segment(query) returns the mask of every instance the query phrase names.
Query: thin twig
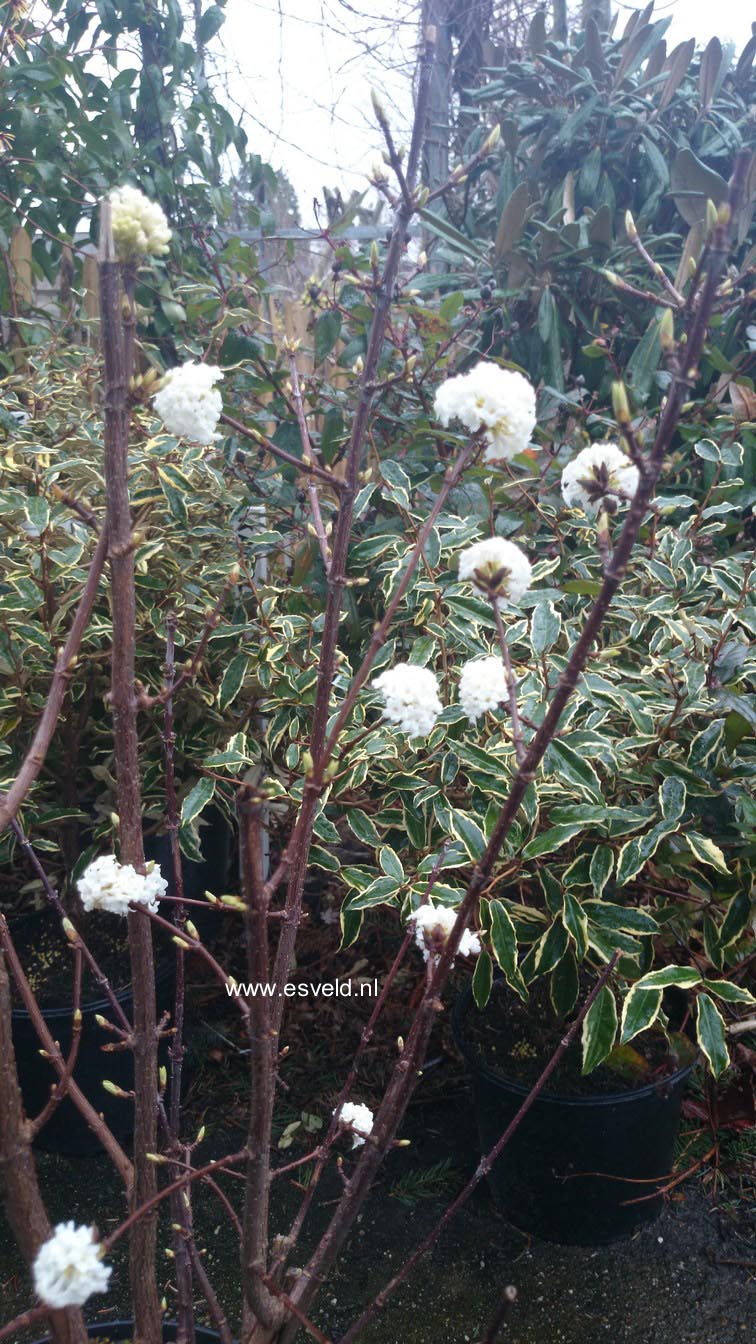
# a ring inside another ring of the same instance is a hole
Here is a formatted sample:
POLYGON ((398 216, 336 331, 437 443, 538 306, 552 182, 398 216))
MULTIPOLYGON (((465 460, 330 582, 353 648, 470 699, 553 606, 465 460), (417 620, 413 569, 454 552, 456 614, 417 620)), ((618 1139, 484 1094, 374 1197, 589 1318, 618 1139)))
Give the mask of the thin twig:
POLYGON ((491 595, 490 599, 498 636, 506 678, 512 734, 517 762, 521 764, 524 758, 525 750, 519 713, 517 695, 517 682, 511 658, 498 600, 495 595, 491 595))

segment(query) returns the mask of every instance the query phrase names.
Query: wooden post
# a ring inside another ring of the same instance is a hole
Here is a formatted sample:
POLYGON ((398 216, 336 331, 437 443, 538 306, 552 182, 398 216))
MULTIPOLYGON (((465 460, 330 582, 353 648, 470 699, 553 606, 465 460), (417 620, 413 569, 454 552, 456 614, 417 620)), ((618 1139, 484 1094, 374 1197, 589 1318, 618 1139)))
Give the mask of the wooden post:
POLYGON ((32 243, 30 235, 24 227, 20 226, 13 233, 10 245, 11 275, 13 286, 15 304, 17 308, 30 306, 33 302, 34 295, 32 277, 32 243))

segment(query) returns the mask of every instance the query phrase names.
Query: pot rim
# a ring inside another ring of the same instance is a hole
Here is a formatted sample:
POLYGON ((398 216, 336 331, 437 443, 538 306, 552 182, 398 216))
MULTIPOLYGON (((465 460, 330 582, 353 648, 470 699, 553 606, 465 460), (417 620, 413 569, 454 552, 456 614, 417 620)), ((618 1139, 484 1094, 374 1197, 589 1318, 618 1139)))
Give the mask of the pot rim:
MULTIPOLYGON (((83 1000, 80 1006, 82 1014, 90 1014, 101 1013, 111 1008, 111 1002, 104 994, 97 998, 83 1000)), ((58 1006, 54 1005, 44 1007, 40 1004, 40 1011, 45 1021, 55 1021, 71 1017, 71 1004, 58 1006)), ((155 982, 156 986, 165 982, 174 971, 174 964, 169 956, 155 960, 155 982)), ((120 990, 114 990, 114 996, 122 1007, 133 995, 132 981, 120 990)), ((16 1021, 31 1022, 31 1016, 24 1007, 13 1007, 11 1011, 11 1019, 16 1021)), ((27 912, 20 917, 26 919, 39 915, 56 913, 48 907, 38 910, 27 912)))
MULTIPOLYGON (((661 1088, 674 1086, 688 1076, 700 1061, 700 1050, 692 1061, 655 1082, 646 1084, 639 1088, 619 1092, 582 1096, 563 1095, 548 1090, 548 1085, 536 1098, 536 1102, 578 1108, 609 1106, 632 1102, 657 1094, 661 1088)), ((524 1099, 528 1097, 532 1089, 507 1077, 505 1073, 496 1070, 484 1062, 474 1050, 467 1039, 463 1027, 464 1013, 472 997, 472 986, 468 983, 456 999, 452 1014, 452 1029, 455 1042, 469 1069, 489 1081, 504 1087, 524 1099)))
MULTIPOLYGON (((90 1339, 96 1342, 101 1338, 107 1338, 107 1332, 115 1330, 133 1330, 134 1318, 119 1319, 97 1323, 85 1323, 86 1332, 90 1339)), ((197 1334, 206 1340, 220 1341, 221 1337, 212 1327, 196 1326, 197 1334)), ((167 1326, 173 1329, 177 1328, 178 1322, 171 1320, 161 1322, 163 1327, 167 1326)), ((50 1337, 46 1336, 33 1342, 35 1344, 51 1344, 50 1337)))

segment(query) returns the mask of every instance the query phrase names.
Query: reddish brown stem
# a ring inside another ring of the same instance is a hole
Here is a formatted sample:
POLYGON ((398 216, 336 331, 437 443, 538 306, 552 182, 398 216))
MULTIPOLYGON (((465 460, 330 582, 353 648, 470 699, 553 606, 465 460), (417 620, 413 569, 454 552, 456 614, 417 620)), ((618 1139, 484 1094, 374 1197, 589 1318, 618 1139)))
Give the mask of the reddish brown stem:
MULTIPOLYGON (((121 266, 115 258, 108 203, 101 203, 101 242, 99 260, 101 330, 104 367, 104 429, 106 497, 112 608, 111 704, 119 823, 120 859, 140 872, 144 872, 135 665, 136 614, 133 541, 128 478, 128 448, 129 426, 128 382, 133 364, 132 294, 127 294, 128 315, 126 332, 122 318, 121 266)), ((135 1108, 133 1208, 147 1204, 156 1191, 155 1167, 144 1155, 156 1149, 158 1104, 157 1045, 154 963, 150 923, 137 912, 128 915, 129 944, 134 1004, 133 1041, 135 1076, 135 1108)), ((161 1320, 156 1275, 157 1226, 154 1217, 143 1218, 135 1225, 130 1246, 130 1278, 135 1321, 135 1344, 161 1344, 161 1320)), ((133 277, 126 273, 126 285, 133 287, 133 277)))

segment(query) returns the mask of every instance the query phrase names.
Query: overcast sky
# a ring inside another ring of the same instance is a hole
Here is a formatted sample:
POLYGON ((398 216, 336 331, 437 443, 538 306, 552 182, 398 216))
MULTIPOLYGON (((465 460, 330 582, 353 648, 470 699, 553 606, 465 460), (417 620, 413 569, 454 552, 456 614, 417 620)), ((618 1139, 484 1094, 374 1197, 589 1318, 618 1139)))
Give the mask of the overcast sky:
MULTIPOLYGON (((366 186, 366 174, 380 150, 380 139, 370 115, 370 86, 376 86, 399 126, 409 117, 417 29, 415 0, 226 0, 227 21, 221 33, 229 69, 229 93, 247 112, 251 148, 288 174, 299 195, 304 225, 313 225, 312 197, 321 196, 323 186, 340 186, 343 193, 366 186)), ((740 50, 750 35, 752 14, 746 0, 657 0, 656 18, 673 15, 667 35, 668 46, 694 35, 702 45, 715 33, 723 41, 732 40, 740 50)), ((619 7, 624 14, 643 7, 646 0, 630 0, 619 7)))

